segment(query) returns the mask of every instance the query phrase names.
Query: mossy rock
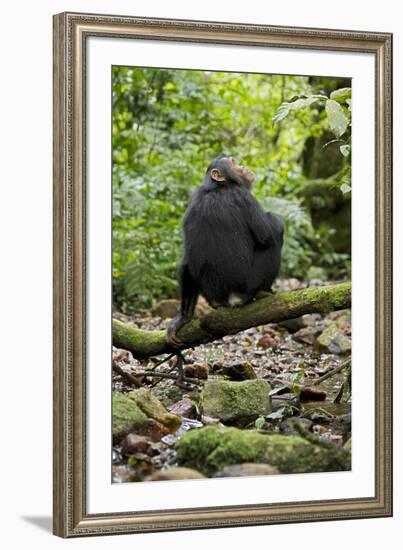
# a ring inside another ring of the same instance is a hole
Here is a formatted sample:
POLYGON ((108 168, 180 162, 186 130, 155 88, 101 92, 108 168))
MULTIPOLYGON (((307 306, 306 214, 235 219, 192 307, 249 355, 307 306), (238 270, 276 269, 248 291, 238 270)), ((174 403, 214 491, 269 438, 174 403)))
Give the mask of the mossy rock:
POLYGON ((202 429, 194 430, 182 436, 176 444, 177 458, 179 464, 195 469, 208 476, 212 475, 230 465, 248 462, 268 464, 278 469, 279 473, 297 473, 343 471, 351 469, 351 454, 346 450, 331 444, 312 444, 300 436, 274 434, 270 435, 264 435, 251 430, 242 430, 232 427, 208 426, 202 429))
POLYGON ((223 375, 234 381, 252 380, 256 380, 257 376, 253 367, 248 361, 233 361, 233 362, 223 365, 221 372, 223 375))
POLYGON ((117 443, 123 439, 129 432, 146 433, 148 428, 148 419, 146 415, 138 406, 135 402, 126 395, 117 392, 113 392, 112 399, 112 430, 114 443, 117 443))
POLYGON ((268 415, 271 411, 270 385, 265 380, 247 380, 240 382, 229 381, 220 379, 215 379, 206 383, 201 396, 201 404, 204 415, 215 418, 219 418, 222 422, 231 424, 236 423, 244 424, 252 421, 258 417, 268 415))
POLYGON ((316 348, 320 351, 327 353, 342 354, 346 354, 351 352, 351 339, 342 332, 335 322, 327 327, 317 339, 316 344, 316 348))
POLYGON ((170 384, 168 385, 160 385, 153 388, 153 393, 160 401, 164 407, 169 407, 183 398, 183 392, 176 384, 170 384))
POLYGON ((148 417, 153 418, 165 426, 173 433, 181 426, 181 419, 177 416, 169 413, 155 395, 147 388, 140 388, 129 393, 129 398, 133 400, 138 406, 148 417))
POLYGON ((166 469, 158 471, 146 478, 145 481, 160 481, 173 480, 198 479, 204 479, 204 476, 199 472, 195 470, 189 468, 183 467, 170 467, 166 469))

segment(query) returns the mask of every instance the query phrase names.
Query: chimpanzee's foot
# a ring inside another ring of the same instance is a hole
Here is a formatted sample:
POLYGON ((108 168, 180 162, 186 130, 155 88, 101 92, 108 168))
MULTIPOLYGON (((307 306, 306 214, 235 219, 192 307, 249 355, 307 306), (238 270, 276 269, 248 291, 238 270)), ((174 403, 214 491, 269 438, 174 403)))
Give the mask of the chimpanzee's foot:
POLYGON ((186 324, 191 320, 186 317, 177 316, 168 323, 166 336, 166 340, 170 347, 175 348, 180 348, 183 344, 182 340, 178 337, 177 332, 186 324))
POLYGON ((182 344, 182 341, 178 338, 176 329, 168 325, 166 337, 166 340, 169 346, 173 348, 180 348, 182 344))

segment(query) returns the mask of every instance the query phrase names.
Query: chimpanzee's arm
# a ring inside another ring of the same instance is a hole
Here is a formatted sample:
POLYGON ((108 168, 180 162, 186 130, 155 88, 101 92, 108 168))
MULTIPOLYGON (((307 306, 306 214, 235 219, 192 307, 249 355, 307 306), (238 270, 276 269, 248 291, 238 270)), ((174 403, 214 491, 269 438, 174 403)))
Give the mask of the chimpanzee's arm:
POLYGON ((199 293, 199 289, 197 284, 192 277, 186 263, 181 265, 180 274, 181 298, 181 305, 179 313, 176 316, 168 325, 167 330, 167 342, 174 347, 178 347, 182 344, 181 340, 176 336, 179 329, 192 319, 199 293))
POLYGON ((273 240, 274 234, 276 230, 273 223, 272 215, 264 211, 258 202, 253 196, 248 205, 247 220, 248 226, 258 247, 265 248, 269 247, 273 240))

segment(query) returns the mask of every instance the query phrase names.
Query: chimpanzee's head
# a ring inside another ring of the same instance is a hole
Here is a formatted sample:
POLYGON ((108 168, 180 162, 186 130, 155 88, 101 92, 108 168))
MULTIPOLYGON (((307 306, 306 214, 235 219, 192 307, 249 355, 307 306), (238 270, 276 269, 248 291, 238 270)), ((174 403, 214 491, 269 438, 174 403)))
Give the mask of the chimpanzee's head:
POLYGON ((234 158, 222 155, 213 160, 207 169, 205 181, 210 187, 216 187, 222 185, 231 185, 231 184, 247 186, 249 189, 256 176, 247 166, 237 165, 234 158))

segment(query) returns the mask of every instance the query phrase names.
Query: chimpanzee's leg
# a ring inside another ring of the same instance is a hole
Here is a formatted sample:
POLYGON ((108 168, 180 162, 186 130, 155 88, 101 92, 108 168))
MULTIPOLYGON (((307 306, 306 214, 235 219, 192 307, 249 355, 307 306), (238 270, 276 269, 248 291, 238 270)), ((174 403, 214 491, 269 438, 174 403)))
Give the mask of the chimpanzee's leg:
POLYGON ((181 267, 180 275, 181 295, 181 305, 179 313, 176 316, 168 325, 167 330, 167 343, 173 347, 180 347, 182 343, 180 339, 176 336, 179 329, 191 320, 193 316, 199 292, 198 284, 194 280, 191 275, 187 265, 183 264, 181 267))

